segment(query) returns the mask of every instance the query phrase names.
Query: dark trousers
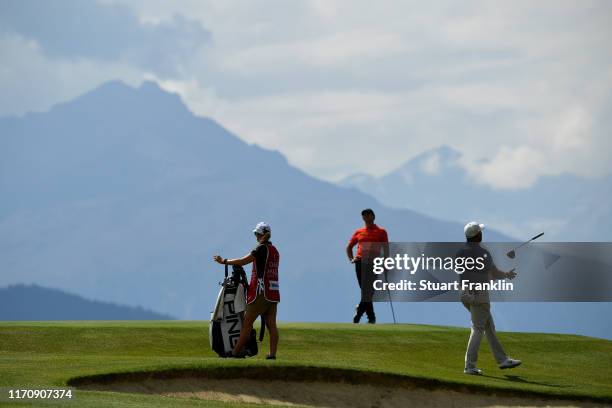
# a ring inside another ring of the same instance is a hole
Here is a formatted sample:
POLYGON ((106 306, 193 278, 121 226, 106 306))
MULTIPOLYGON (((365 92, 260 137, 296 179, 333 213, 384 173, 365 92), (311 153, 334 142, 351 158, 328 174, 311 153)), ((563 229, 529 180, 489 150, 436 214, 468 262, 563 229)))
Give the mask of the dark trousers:
MULTIPOLYGON (((357 315, 360 319, 364 312, 365 312, 369 321, 375 321, 375 315, 372 301, 372 285, 371 280, 366 276, 362 276, 366 274, 362 272, 362 261, 359 260, 354 263, 358 283, 361 290, 361 300, 357 308, 357 315), (362 287, 362 280, 365 286, 362 287)), ((367 274, 367 267, 366 272, 367 274)))

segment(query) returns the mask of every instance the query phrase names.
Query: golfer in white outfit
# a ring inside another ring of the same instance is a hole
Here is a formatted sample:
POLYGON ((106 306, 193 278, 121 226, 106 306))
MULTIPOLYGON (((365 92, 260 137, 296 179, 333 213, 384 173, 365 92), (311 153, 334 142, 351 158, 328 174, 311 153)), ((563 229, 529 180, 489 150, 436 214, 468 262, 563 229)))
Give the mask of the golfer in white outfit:
MULTIPOLYGON (((509 358, 506 354, 496 334, 493 318, 490 312, 490 301, 488 291, 484 290, 462 292, 461 301, 470 313, 472 326, 466 353, 464 374, 479 375, 483 372, 477 368, 478 351, 483 335, 486 335, 491 350, 496 361, 501 369, 507 369, 519 366, 522 361, 509 358)), ((467 242, 465 247, 459 251, 458 256, 476 257, 482 257, 486 258, 484 270, 463 274, 462 279, 473 281, 487 282, 497 279, 513 279, 517 274, 513 271, 506 272, 498 270, 489 252, 481 246, 483 225, 475 222, 471 222, 465 225, 464 230, 467 242)))

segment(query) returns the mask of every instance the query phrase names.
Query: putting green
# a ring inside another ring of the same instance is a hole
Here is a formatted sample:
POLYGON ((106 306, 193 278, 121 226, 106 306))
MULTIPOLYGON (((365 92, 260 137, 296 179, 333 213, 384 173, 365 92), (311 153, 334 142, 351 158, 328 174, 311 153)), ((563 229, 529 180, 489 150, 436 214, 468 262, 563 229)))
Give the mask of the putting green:
MULTIPOLYGON (((498 370, 485 344, 481 347, 480 366, 486 375, 481 377, 466 376, 462 372, 464 350, 469 333, 468 329, 417 325, 372 325, 284 323, 280 325, 281 341, 277 361, 264 360, 264 354, 245 360, 221 360, 209 349, 206 322, 0 322, 0 388, 39 388, 76 386, 73 406, 224 406, 229 403, 245 406, 241 401, 275 403, 267 398, 234 400, 226 398, 232 393, 217 388, 220 402, 197 398, 197 393, 214 391, 214 380, 225 372, 227 376, 278 381, 288 380, 287 386, 298 386, 306 380, 315 394, 327 383, 340 381, 345 385, 357 384, 361 391, 369 386, 386 387, 390 390, 413 389, 431 396, 441 392, 478 394, 484 404, 485 394, 493 393, 511 403, 511 397, 558 398, 612 402, 612 342, 588 337, 551 334, 500 333, 500 338, 509 354, 524 361, 523 366, 513 370, 498 370), (101 383, 143 382, 142 373, 151 380, 166 382, 169 397, 134 389, 122 392, 108 392, 112 387, 93 389, 101 383), (181 378, 181 384, 167 385, 181 378), (190 385, 187 391, 185 378, 190 385)), ((66 402, 34 401, 31 406, 63 404, 66 402)), ((281 400, 280 403, 308 403, 309 400, 281 400)), ((10 404, 29 404, 12 400, 10 404)), ((3 405, 9 401, 3 396, 3 405)))

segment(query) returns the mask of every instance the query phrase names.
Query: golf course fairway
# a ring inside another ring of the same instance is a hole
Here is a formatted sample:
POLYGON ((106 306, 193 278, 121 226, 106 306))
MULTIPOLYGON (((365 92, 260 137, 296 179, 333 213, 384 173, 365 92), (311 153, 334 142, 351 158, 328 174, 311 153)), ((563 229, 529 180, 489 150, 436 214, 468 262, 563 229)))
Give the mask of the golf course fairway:
POLYGON ((523 365, 513 370, 498 370, 484 340, 481 347, 479 365, 485 376, 469 376, 462 373, 464 353, 469 334, 469 329, 421 325, 281 323, 278 361, 265 360, 267 338, 256 357, 245 359, 220 359, 210 349, 208 342, 208 323, 196 321, 132 321, 126 322, 76 321, 72 322, 0 322, 0 406, 20 406, 147 407, 258 406, 265 404, 331 406, 442 406, 462 406, 468 404, 478 406, 607 406, 612 404, 612 341, 572 335, 522 333, 499 333, 500 338, 510 356, 523 360, 523 365), (16 400, 7 398, 9 389, 69 388, 73 389, 73 400, 16 400))

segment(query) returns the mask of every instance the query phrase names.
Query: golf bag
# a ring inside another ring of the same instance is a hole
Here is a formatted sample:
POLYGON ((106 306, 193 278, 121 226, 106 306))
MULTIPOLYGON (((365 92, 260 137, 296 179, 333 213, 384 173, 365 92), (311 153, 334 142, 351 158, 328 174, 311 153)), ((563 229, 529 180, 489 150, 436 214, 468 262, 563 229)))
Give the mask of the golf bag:
MULTIPOLYGON (((225 264, 225 278, 221 285, 222 287, 219 293, 214 310, 211 315, 211 321, 209 327, 209 337, 211 348, 220 356, 225 356, 227 352, 231 351, 238 341, 240 334, 246 308, 246 294, 248 290, 248 283, 244 269, 240 266, 233 265, 232 275, 228 277, 228 266, 225 264)), ((255 356, 258 352, 258 348, 255 329, 253 329, 243 351, 246 356, 255 356)))

